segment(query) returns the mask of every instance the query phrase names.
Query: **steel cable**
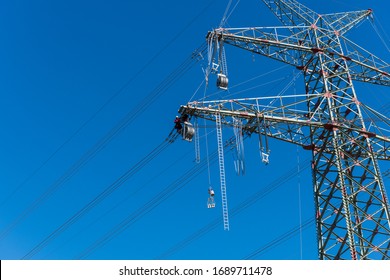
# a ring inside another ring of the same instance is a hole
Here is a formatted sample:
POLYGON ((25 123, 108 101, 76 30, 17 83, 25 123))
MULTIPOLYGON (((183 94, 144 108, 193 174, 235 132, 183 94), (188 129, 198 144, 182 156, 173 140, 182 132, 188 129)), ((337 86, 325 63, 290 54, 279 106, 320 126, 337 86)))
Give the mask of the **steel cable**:
MULTIPOLYGON (((122 87, 117 90, 113 95, 109 97, 101 107, 95 112, 77 129, 73 133, 41 164, 25 179, 16 187, 8 197, 4 199, 0 206, 3 207, 7 202, 12 197, 24 186, 37 174, 39 173, 41 169, 57 155, 60 150, 61 150, 77 135, 90 123, 116 98, 135 80, 171 45, 202 15, 211 7, 214 1, 210 1, 198 14, 187 23, 180 31, 151 58, 129 79, 124 83, 122 87)), ((2 238, 0 235, 0 240, 2 238)))
POLYGON ((302 224, 292 229, 273 240, 246 256, 244 259, 247 260, 253 259, 255 256, 260 255, 290 239, 296 235, 300 233, 300 231, 306 229, 313 224, 314 224, 315 218, 311 218, 307 220, 302 224))
MULTIPOLYGON (((128 228, 131 225, 137 221, 151 211, 157 207, 162 203, 191 181, 202 172, 207 169, 207 162, 208 161, 204 160, 194 166, 155 196, 149 201, 145 204, 129 215, 113 228, 102 237, 96 241, 82 252, 75 257, 75 259, 82 259, 88 256, 94 251, 105 244, 128 228)), ((210 156, 210 161, 215 162, 218 154, 215 150, 210 156)), ((224 148, 231 146, 233 142, 232 138, 225 142, 224 148)))
POLYGON ((185 159, 188 159, 188 155, 189 157, 191 151, 189 151, 181 156, 181 157, 177 159, 163 170, 151 178, 146 182, 140 186, 134 189, 123 199, 117 203, 103 214, 98 217, 95 219, 85 227, 81 229, 74 235, 66 241, 62 243, 61 244, 61 245, 54 249, 44 257, 43 258, 47 259, 49 255, 53 254, 54 252, 59 250, 60 247, 64 247, 67 243, 71 242, 75 237, 85 230, 98 222, 104 217, 111 213, 120 206, 124 203, 129 200, 129 198, 135 195, 141 190, 143 189, 152 182, 163 175, 164 174, 174 166, 180 162, 185 159))
MULTIPOLYGON (((264 188, 259 191, 235 207, 230 211, 230 216, 233 217, 237 215, 249 207, 253 205, 274 191, 279 188, 286 182, 290 180, 296 176, 296 172, 297 168, 295 166, 282 176, 278 178, 264 188)), ((162 254, 156 257, 155 259, 165 259, 188 245, 195 240, 206 234, 214 229, 219 226, 222 222, 222 220, 218 218, 219 219, 215 219, 185 239, 181 241, 166 251, 162 254)), ((304 166, 301 170, 302 171, 308 168, 310 160, 306 160, 303 162, 304 166)))
MULTIPOLYGON (((193 55, 191 55, 165 79, 145 98, 141 102, 141 103, 132 110, 112 129, 78 160, 60 177, 38 198, 28 207, 12 222, 5 228, 0 235, 0 241, 4 239, 12 230, 26 218, 55 192, 59 189, 87 163, 101 150, 120 132, 138 117, 143 112, 160 96, 170 87, 196 63, 194 60, 193 55)), ((206 44, 204 43, 198 50, 203 53, 206 49, 206 44)))
POLYGON ((105 199, 126 182, 130 178, 155 158, 163 151, 172 143, 171 139, 166 139, 155 148, 141 160, 139 161, 129 169, 109 186, 88 203, 65 222, 56 229, 25 255, 21 259, 30 259, 38 253, 52 241, 68 228, 80 219, 86 214, 93 208, 105 199))

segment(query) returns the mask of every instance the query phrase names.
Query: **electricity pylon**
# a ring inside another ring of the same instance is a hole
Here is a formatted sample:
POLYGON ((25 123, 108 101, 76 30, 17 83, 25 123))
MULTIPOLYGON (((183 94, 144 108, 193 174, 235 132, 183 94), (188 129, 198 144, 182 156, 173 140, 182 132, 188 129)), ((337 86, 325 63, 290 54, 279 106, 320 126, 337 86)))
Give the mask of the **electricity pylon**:
POLYGON ((389 204, 377 160, 390 160, 390 138, 383 126, 390 128, 390 119, 363 104, 356 95, 353 81, 357 81, 390 86, 389 65, 343 36, 365 18, 372 16, 372 10, 320 15, 294 0, 262 0, 285 26, 268 28, 219 28, 209 32, 207 39, 214 58, 221 57, 224 45, 230 45, 292 65, 304 73, 305 93, 300 95, 192 102, 180 107, 180 113, 199 117, 215 121, 215 115, 220 116, 224 125, 232 125, 232 118, 239 119, 243 122, 242 130, 248 134, 257 133, 260 139, 270 137, 299 145, 312 152, 312 169, 316 214, 315 212, 319 259, 390 259, 390 221, 389 204))

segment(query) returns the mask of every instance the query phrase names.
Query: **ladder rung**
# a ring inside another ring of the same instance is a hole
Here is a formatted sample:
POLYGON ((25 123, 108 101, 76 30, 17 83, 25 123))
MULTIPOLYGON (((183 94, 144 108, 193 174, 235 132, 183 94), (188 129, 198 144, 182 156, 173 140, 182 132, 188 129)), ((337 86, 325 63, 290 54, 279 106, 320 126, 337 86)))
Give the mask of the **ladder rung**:
POLYGON ((229 230, 228 208, 227 202, 226 183, 225 176, 224 157, 224 153, 222 135, 222 129, 221 118, 219 114, 216 114, 216 125, 217 135, 218 153, 219 159, 218 157, 220 176, 221 191, 222 203, 223 216, 224 224, 224 228, 225 230, 229 230))

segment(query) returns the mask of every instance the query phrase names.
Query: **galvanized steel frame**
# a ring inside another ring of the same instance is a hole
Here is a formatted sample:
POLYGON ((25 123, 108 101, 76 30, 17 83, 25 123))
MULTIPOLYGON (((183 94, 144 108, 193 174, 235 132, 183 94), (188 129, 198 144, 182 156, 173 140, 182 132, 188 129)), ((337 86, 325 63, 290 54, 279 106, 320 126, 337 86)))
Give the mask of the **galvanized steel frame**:
POLYGON ((181 107, 180 112, 212 120, 217 115, 224 119, 225 124, 230 125, 228 117, 241 118, 245 123, 242 129, 248 133, 257 133, 262 134, 299 145, 312 152, 312 163, 316 222, 318 241, 318 253, 320 259, 390 259, 390 219, 389 204, 378 164, 378 159, 390 160, 388 132, 374 126, 366 126, 367 121, 363 117, 362 108, 385 120, 390 127, 389 119, 362 104, 359 100, 354 89, 353 80, 390 86, 389 65, 347 39, 343 35, 354 26, 371 14, 372 10, 325 15, 319 15, 296 1, 292 0, 263 1, 286 27, 218 29, 209 32, 208 38, 215 38, 222 42, 293 65, 303 72, 305 83, 305 94, 299 96, 298 101, 282 103, 286 97, 275 98, 277 104, 270 106, 261 105, 262 98, 238 100, 224 100, 205 102, 193 102, 181 107), (353 51, 345 51, 345 44, 353 51), (280 30, 287 30, 291 35, 280 35, 287 33, 280 30))

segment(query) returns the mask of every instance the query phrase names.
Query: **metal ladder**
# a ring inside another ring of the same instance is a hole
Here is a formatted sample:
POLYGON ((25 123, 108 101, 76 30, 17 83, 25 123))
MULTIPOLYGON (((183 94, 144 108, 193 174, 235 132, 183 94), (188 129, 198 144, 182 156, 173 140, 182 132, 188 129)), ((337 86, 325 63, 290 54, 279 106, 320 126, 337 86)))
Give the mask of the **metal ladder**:
POLYGON ((224 73, 227 77, 228 76, 227 63, 225 49, 221 43, 220 53, 221 55, 221 64, 222 70, 221 68, 223 75, 224 73))
POLYGON ((195 161, 196 163, 200 163, 200 145, 199 132, 199 128, 197 120, 196 120, 194 125, 195 125, 195 143, 195 161))
POLYGON ((217 143, 218 147, 218 158, 219 164, 220 178, 221 192, 222 204, 223 216, 224 230, 229 230, 229 226, 228 207, 227 200, 226 181, 225 177, 224 156, 224 151, 222 135, 222 126, 220 113, 215 115, 216 119, 217 143))

